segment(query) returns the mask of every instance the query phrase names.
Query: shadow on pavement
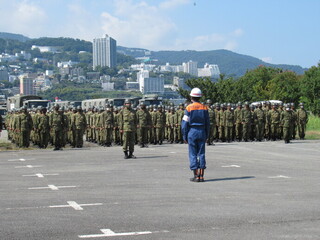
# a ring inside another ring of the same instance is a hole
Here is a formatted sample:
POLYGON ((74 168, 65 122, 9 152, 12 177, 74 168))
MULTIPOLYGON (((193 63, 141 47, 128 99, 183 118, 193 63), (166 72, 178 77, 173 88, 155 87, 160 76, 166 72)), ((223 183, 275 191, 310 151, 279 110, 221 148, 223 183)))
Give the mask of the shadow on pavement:
POLYGON ((209 179, 205 180, 205 182, 209 182, 222 181, 235 180, 250 179, 255 178, 255 176, 245 176, 241 177, 237 177, 225 178, 209 179))
POLYGON ((137 156, 136 155, 137 159, 149 158, 147 159, 152 158, 166 158, 169 156, 149 156, 143 157, 137 156))

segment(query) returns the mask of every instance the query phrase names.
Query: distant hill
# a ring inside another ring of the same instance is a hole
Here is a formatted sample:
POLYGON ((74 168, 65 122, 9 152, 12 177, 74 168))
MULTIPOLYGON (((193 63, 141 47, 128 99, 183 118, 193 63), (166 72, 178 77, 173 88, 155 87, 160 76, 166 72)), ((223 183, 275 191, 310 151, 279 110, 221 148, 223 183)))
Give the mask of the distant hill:
POLYGON ((226 50, 198 51, 191 50, 183 51, 150 51, 146 49, 134 48, 128 48, 119 46, 118 49, 123 53, 135 57, 142 57, 146 56, 151 58, 150 59, 157 62, 157 64, 164 64, 168 62, 172 65, 177 65, 191 60, 197 62, 198 62, 198 67, 203 67, 205 63, 213 64, 217 64, 220 68, 220 72, 227 75, 239 77, 245 74, 247 70, 253 69, 259 66, 259 65, 263 65, 293 71, 299 74, 303 74, 306 69, 302 68, 301 66, 280 64, 281 65, 267 63, 257 58, 241 54, 226 50))
MULTIPOLYGON (((118 52, 134 58, 141 57, 146 57, 157 64, 164 64, 168 62, 172 65, 179 65, 190 60, 198 62, 198 67, 203 67, 205 63, 214 64, 218 65, 221 73, 231 76, 239 77, 245 74, 247 70, 250 70, 262 65, 293 71, 299 74, 303 74, 306 69, 302 68, 301 66, 293 65, 279 64, 279 65, 267 63, 257 58, 241 54, 226 50, 198 51, 191 50, 183 51, 151 51, 147 49, 137 48, 130 48, 120 46, 116 47, 118 52)), ((6 51, 10 53, 19 50, 30 50, 32 45, 49 46, 61 46, 63 52, 71 52, 77 55, 79 51, 86 51, 92 54, 92 42, 76 39, 59 37, 61 38, 46 38, 30 39, 20 34, 16 34, 0 32, 0 53, 6 51), (12 41, 6 41, 6 39, 10 39, 12 41)), ((134 62, 134 59, 121 59, 130 62, 134 62)), ((75 56, 74 61, 79 60, 75 56)))
POLYGON ((25 42, 31 39, 21 34, 17 34, 2 32, 0 32, 0 38, 5 39, 17 40, 21 42, 25 42))

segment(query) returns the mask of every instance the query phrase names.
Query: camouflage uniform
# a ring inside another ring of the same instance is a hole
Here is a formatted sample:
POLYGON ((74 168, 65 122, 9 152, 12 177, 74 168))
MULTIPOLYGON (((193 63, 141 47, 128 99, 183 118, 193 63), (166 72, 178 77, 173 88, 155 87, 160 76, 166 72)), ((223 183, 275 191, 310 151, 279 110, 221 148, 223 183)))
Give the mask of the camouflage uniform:
POLYGON ((112 143, 113 136, 114 120, 114 115, 112 111, 112 108, 107 107, 106 111, 102 114, 104 114, 104 118, 103 118, 105 122, 104 127, 105 125, 105 135, 106 135, 105 139, 105 143, 107 147, 110 147, 112 143))
POLYGON ((232 132, 234 124, 234 115, 230 108, 232 107, 230 106, 228 106, 228 109, 223 112, 224 118, 223 116, 224 123, 225 135, 226 141, 231 142, 232 136, 232 132))
POLYGON ((30 115, 25 108, 20 115, 19 113, 18 126, 16 127, 18 127, 20 135, 20 139, 19 137, 20 142, 19 146, 22 147, 29 147, 30 143, 30 133, 33 126, 33 124, 32 119, 30 115))
POLYGON ((45 110, 41 110, 41 113, 37 119, 38 123, 37 122, 39 134, 40 139, 39 146, 41 148, 45 148, 48 146, 50 129, 49 122, 49 116, 43 111, 45 110))
POLYGON ((155 125, 156 133, 155 144, 159 143, 161 145, 163 143, 164 137, 164 133, 166 121, 166 117, 164 112, 162 111, 162 107, 159 107, 159 108, 155 115, 155 125))
POLYGON ((50 126, 52 134, 52 139, 54 147, 55 147, 54 150, 58 150, 62 148, 63 144, 63 137, 65 126, 66 126, 65 119, 62 112, 60 112, 57 110, 56 110, 51 114, 50 119, 50 126))
POLYGON ((252 114, 247 104, 246 106, 242 111, 242 118, 241 116, 243 127, 243 140, 247 142, 250 138, 251 128, 251 124, 252 114))
POLYGON ((215 112, 210 105, 209 107, 208 105, 208 110, 210 122, 210 129, 208 139, 208 143, 206 144, 211 145, 212 145, 215 137, 216 125, 216 119, 215 112))
POLYGON ((285 142, 285 143, 289 143, 291 139, 292 133, 291 135, 292 123, 293 119, 291 111, 289 109, 284 111, 281 114, 281 124, 283 128, 283 138, 285 142))
POLYGON ((297 121, 299 137, 300 139, 304 139, 305 135, 306 127, 306 125, 308 121, 308 115, 306 111, 303 106, 303 104, 300 104, 300 109, 297 110, 297 121))
POLYGON ((268 121, 268 125, 270 125, 271 135, 270 133, 271 140, 275 141, 276 140, 279 138, 279 130, 280 118, 280 114, 278 110, 274 108, 268 112, 268 116, 267 118, 269 122, 268 121))
POLYGON ((242 132, 243 127, 242 122, 242 112, 241 103, 240 103, 234 112, 235 124, 235 132, 236 138, 239 142, 240 141, 242 140, 242 136, 243 130, 242 132))
POLYGON ((72 123, 74 131, 74 142, 75 140, 74 146, 79 148, 83 147, 83 137, 87 123, 86 124, 86 119, 85 115, 79 107, 78 112, 74 114, 72 121, 72 123))
POLYGON ((128 106, 127 106, 119 112, 119 127, 121 132, 122 130, 123 134, 123 150, 125 154, 125 158, 133 158, 134 147, 135 141, 135 136, 137 123, 137 119, 135 111, 128 106), (128 149, 129 151, 129 156, 128 153, 128 149))
POLYGON ((261 108, 261 106, 254 110, 254 114, 253 115, 255 128, 256 132, 255 136, 257 141, 262 141, 262 140, 264 136, 264 129, 265 113, 261 108))
POLYGON ((137 131, 139 132, 138 137, 139 135, 139 143, 141 147, 145 147, 147 145, 148 141, 148 132, 152 123, 151 122, 151 116, 149 111, 147 110, 146 109, 144 105, 136 112, 137 118, 137 131))

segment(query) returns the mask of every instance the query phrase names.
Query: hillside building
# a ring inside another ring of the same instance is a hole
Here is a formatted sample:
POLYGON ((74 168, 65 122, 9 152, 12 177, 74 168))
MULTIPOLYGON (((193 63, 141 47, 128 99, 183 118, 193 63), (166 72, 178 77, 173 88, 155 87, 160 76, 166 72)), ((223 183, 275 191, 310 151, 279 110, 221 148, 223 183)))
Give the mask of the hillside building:
POLYGON ((35 79, 26 75, 21 75, 20 77, 19 75, 20 83, 20 94, 23 95, 35 95, 36 93, 33 81, 35 79))
POLYGON ((209 78, 215 77, 215 78, 219 77, 220 73, 220 71, 218 65, 210 64, 206 63, 204 66, 204 68, 198 68, 198 77, 211 77, 209 78))
POLYGON ((98 66, 104 67, 106 66, 111 68, 116 67, 116 60, 117 62, 116 56, 117 52, 116 51, 117 46, 116 44, 116 40, 112 38, 107 35, 103 36, 105 37, 93 39, 93 69, 94 69, 98 66))

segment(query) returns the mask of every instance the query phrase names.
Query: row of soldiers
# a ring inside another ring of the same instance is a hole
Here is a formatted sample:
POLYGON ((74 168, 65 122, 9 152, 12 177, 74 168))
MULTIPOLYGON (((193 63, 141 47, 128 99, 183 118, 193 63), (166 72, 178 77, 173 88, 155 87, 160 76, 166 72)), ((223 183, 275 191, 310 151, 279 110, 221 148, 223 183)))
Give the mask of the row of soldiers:
POLYGON ((86 126, 86 118, 81 108, 71 110, 73 111, 64 112, 64 109, 60 109, 59 105, 57 105, 48 113, 46 107, 40 107, 29 112, 26 105, 19 110, 14 110, 9 112, 6 117, 5 123, 8 134, 8 138, 19 147, 29 147, 31 142, 40 148, 46 148, 50 142, 54 146, 54 150, 61 150, 67 143, 74 147, 82 148, 83 144, 83 140, 84 130, 86 126))
POLYGON ((300 139, 304 139, 305 135, 306 125, 308 121, 308 116, 303 103, 299 103, 300 107, 296 112, 294 104, 280 104, 267 102, 259 103, 255 106, 245 102, 243 106, 240 101, 235 108, 232 104, 216 104, 212 105, 210 100, 208 100, 209 112, 211 127, 208 143, 210 144, 214 141, 228 142, 235 141, 255 141, 270 140, 274 141, 282 139, 287 143, 289 143, 291 139, 295 139, 297 131, 298 131, 300 139))
MULTIPOLYGON (((171 143, 183 143, 181 128, 181 123, 184 113, 184 106, 182 103, 177 110, 173 107, 169 107, 166 111, 163 105, 155 106, 146 106, 143 102, 135 112, 136 114, 135 142, 138 143, 141 147, 145 147, 149 144, 163 144, 164 140, 166 140, 171 143)), ((120 108, 113 108, 113 106, 107 105, 106 109, 102 108, 99 109, 95 108, 90 108, 86 114, 87 125, 86 132, 86 140, 92 142, 97 143, 100 145, 110 147, 112 143, 121 146, 123 141, 121 131, 123 119, 121 119, 122 113, 120 108)))
MULTIPOLYGON (((50 142, 54 146, 54 150, 58 150, 69 144, 73 147, 81 148, 83 144, 83 136, 85 135, 87 141, 109 147, 113 144, 118 145, 123 145, 123 134, 121 130, 125 116, 122 115, 122 109, 108 105, 104 108, 92 108, 84 113, 81 107, 65 109, 60 109, 58 103, 48 114, 46 108, 39 108, 29 112, 25 107, 18 111, 9 112, 5 121, 8 132, 8 138, 21 147, 28 147, 31 141, 41 148, 46 148, 50 142)), ((206 105, 208 106, 210 122, 210 133, 207 144, 213 146, 214 142, 249 141, 276 140, 283 139, 287 144, 291 139, 295 139, 297 130, 299 134, 300 139, 304 139, 308 116, 301 102, 299 110, 295 111, 293 104, 280 105, 268 103, 260 103, 255 107, 246 102, 242 105, 239 101, 236 107, 232 104, 212 104, 211 100, 207 100, 206 105)), ((186 105, 181 104, 177 107, 171 106, 166 108, 161 105, 146 106, 142 103, 136 111, 135 141, 143 148, 151 144, 162 144, 165 140, 169 143, 183 143, 181 128, 181 123, 186 105)))

